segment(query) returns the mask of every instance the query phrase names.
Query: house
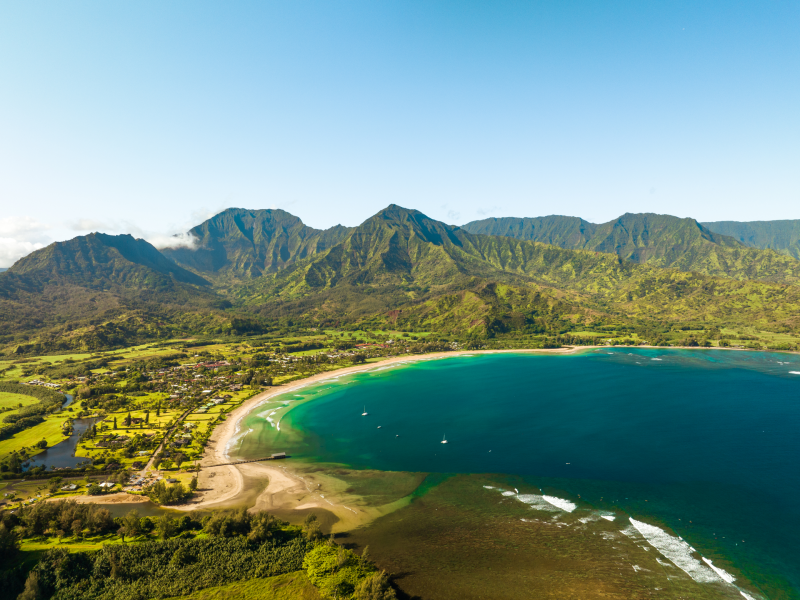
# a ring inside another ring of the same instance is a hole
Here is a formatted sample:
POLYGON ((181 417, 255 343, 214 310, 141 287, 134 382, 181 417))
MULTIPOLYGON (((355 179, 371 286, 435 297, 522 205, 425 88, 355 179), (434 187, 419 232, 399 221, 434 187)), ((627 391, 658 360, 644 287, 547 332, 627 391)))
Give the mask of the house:
POLYGON ((282 459, 287 457, 287 456, 285 452, 282 452, 278 453, 273 453, 271 456, 272 459, 282 459))
POLYGON ((74 491, 78 489, 78 486, 75 484, 69 484, 62 486, 60 489, 63 491, 74 491))
POLYGON ((132 467, 135 469, 141 469, 145 466, 144 465, 141 461, 135 461, 132 463, 132 467))
POLYGON ((173 478, 167 478, 166 481, 168 483, 173 484, 178 482, 178 480, 173 478))
POLYGON ((99 487, 107 490, 113 488, 116 484, 117 483, 109 482, 104 482, 99 484, 99 487))

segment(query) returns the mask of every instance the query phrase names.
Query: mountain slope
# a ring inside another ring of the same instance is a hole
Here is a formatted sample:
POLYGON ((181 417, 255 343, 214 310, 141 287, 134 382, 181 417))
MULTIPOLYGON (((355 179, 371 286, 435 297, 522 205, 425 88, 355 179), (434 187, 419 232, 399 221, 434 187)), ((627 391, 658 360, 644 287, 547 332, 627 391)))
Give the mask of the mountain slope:
POLYGON ((110 235, 99 233, 93 233, 85 236, 80 236, 68 241, 53 243, 20 259, 2 276, 8 279, 9 275, 44 282, 59 282, 99 289, 105 289, 116 286, 134 288, 161 288, 178 283, 206 286, 208 282, 164 257, 157 249, 144 240, 136 239, 129 235, 110 235))
POLYGON ((720 234, 732 237, 748 246, 763 249, 768 249, 800 259, 800 220, 777 220, 771 221, 737 222, 733 221, 705 222, 701 224, 710 230, 720 234))
POLYGON ((163 249, 162 253, 178 264, 206 277, 221 281, 256 278, 264 274, 274 272, 298 260, 329 248, 341 241, 350 232, 349 228, 338 226, 322 231, 307 226, 298 218, 282 210, 251 210, 232 208, 220 213, 189 231, 190 236, 198 241, 195 248, 180 247, 163 249))
POLYGON ((682 219, 667 215, 645 214, 626 214, 613 221, 597 225, 572 217, 553 216, 530 219, 489 219, 468 223, 463 228, 469 232, 505 236, 557 245, 564 248, 583 249, 617 254, 624 259, 665 268, 673 268, 742 280, 753 279, 783 283, 800 283, 800 262, 768 250, 750 248, 738 240, 712 231, 692 219, 682 219))
POLYGON ((269 318, 279 315, 302 315, 316 319, 319 323, 368 318, 378 312, 387 315, 422 311, 437 323, 459 323, 460 332, 484 327, 495 318, 526 321, 525 306, 560 305, 575 319, 587 311, 628 318, 657 319, 710 319, 725 318, 795 323, 800 302, 800 287, 723 279, 695 273, 668 270, 623 260, 618 255, 590 250, 572 250, 508 237, 477 235, 433 220, 418 212, 391 205, 353 230, 345 240, 330 250, 298 262, 278 273, 238 288, 232 293, 252 309, 269 318), (486 294, 487 285, 506 290, 504 297, 517 300, 485 300, 495 294, 486 294), (434 306, 433 313, 422 308, 434 306), (522 315, 513 318, 508 311, 522 315))
MULTIPOLYGON (((0 274, 0 335, 10 335, 20 331, 35 332, 49 331, 61 336, 72 330, 124 319, 128 324, 124 326, 145 335, 152 321, 158 330, 158 322, 199 319, 207 321, 207 316, 189 317, 190 313, 198 311, 206 313, 217 305, 218 299, 209 289, 208 282, 164 257, 148 242, 125 235, 115 236, 93 233, 64 242, 56 242, 19 260, 7 271, 0 274)), ((97 344, 111 343, 111 337, 107 336, 97 344)))

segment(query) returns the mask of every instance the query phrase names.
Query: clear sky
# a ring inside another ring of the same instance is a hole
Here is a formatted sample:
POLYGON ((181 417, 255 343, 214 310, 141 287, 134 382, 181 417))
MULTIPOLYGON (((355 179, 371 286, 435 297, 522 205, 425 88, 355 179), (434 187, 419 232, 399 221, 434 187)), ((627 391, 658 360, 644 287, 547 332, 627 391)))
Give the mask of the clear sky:
POLYGON ((225 207, 283 208, 315 227, 356 224, 393 202, 456 225, 490 216, 576 215, 600 223, 626 212, 658 212, 709 220, 762 220, 800 217, 800 1, 771 0, 474 2, 425 0, 233 2, 178 1, 84 2, 0 2, 0 268, 41 244, 97 230, 149 238, 185 230, 225 207))

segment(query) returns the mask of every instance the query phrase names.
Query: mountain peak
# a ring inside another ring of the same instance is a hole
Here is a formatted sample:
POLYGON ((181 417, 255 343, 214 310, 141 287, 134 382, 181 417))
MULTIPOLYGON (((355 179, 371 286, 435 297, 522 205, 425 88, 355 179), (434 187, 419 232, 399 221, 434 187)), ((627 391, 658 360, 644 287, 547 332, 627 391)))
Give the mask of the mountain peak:
POLYGON ((323 231, 305 225, 300 218, 281 209, 256 209, 228 208, 191 229, 188 233, 197 240, 197 248, 170 248, 163 251, 173 261, 203 275, 238 279, 243 278, 248 279, 279 270, 298 260, 331 247, 346 237, 350 229, 339 226, 323 231))
POLYGON ((83 283, 92 281, 99 276, 118 280, 125 285, 131 284, 146 287, 160 277, 168 277, 180 282, 203 286, 208 284, 205 280, 170 261, 146 240, 134 238, 131 234, 112 235, 96 232, 66 241, 53 243, 24 257, 15 263, 9 271, 17 275, 57 280, 72 280, 83 283))

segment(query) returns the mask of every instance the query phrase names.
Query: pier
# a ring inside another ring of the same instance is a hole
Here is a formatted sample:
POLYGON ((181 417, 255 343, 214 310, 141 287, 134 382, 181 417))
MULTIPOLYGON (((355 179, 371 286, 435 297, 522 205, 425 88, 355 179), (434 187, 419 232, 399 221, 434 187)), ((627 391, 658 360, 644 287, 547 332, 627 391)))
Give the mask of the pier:
POLYGON ((233 466, 250 463, 274 460, 278 460, 290 457, 284 453, 278 453, 272 455, 269 457, 240 461, 234 462, 213 464, 209 465, 200 465, 197 467, 198 469, 218 467, 221 466, 233 466))

